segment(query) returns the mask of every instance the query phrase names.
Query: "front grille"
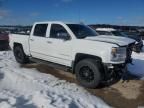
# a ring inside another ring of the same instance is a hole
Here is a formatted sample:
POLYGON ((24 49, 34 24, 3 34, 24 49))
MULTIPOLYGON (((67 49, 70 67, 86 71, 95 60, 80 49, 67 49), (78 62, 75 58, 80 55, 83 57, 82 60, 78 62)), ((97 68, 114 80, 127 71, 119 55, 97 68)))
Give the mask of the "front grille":
POLYGON ((132 63, 132 56, 131 58, 133 47, 135 44, 136 43, 132 43, 127 46, 126 57, 126 63, 132 63))

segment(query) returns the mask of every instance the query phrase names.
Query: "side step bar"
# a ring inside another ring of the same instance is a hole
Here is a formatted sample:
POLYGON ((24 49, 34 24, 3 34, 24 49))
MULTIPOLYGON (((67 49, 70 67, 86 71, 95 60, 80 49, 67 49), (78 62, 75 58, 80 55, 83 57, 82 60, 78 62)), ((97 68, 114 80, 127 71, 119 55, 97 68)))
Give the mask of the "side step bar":
POLYGON ((58 69, 69 72, 71 72, 71 68, 66 66, 55 63, 54 63, 47 61, 35 58, 31 57, 30 58, 29 57, 30 61, 42 64, 48 65, 50 67, 58 69))

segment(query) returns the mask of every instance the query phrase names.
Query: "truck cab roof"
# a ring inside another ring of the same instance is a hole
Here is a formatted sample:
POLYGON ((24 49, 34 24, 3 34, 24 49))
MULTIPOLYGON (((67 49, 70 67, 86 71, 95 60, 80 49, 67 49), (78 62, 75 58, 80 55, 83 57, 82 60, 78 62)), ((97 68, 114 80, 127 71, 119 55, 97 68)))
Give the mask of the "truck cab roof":
POLYGON ((63 24, 82 24, 80 23, 72 22, 68 22, 56 21, 43 21, 41 22, 36 22, 33 24, 37 24, 50 23, 63 24))

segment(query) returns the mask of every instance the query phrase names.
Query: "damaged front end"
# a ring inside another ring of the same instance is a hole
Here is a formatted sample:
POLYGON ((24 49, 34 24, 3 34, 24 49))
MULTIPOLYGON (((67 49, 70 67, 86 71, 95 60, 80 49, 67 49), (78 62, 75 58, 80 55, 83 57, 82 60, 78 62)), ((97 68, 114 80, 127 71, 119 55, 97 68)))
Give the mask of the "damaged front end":
POLYGON ((126 56, 125 63, 115 64, 104 64, 104 68, 105 76, 104 80, 107 81, 112 81, 110 80, 121 78, 127 71, 127 64, 130 64, 128 63, 132 64, 132 56, 131 58, 132 54, 133 47, 135 44, 136 43, 133 43, 129 44, 126 48, 126 56))

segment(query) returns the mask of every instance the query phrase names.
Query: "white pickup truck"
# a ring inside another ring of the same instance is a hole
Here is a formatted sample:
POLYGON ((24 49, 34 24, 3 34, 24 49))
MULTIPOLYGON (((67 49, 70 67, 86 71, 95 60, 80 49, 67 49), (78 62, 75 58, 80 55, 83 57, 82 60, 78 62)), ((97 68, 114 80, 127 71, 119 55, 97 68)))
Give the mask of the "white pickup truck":
POLYGON ((52 21, 54 22, 39 22, 34 24, 31 31, 30 35, 10 34, 10 45, 13 50, 16 61, 22 64, 27 63, 31 60, 38 62, 48 63, 51 64, 56 64, 53 66, 58 66, 67 68, 68 69, 72 72, 76 74, 76 77, 80 84, 84 86, 89 88, 93 88, 97 87, 99 83, 103 81, 107 81, 109 79, 114 75, 118 75, 118 74, 122 73, 127 63, 129 63, 132 61, 131 56, 132 51, 131 51, 133 44, 134 46, 135 41, 131 39, 123 37, 107 36, 98 36, 96 32, 92 29, 85 25, 81 24, 77 24, 65 23, 57 21, 52 21))

